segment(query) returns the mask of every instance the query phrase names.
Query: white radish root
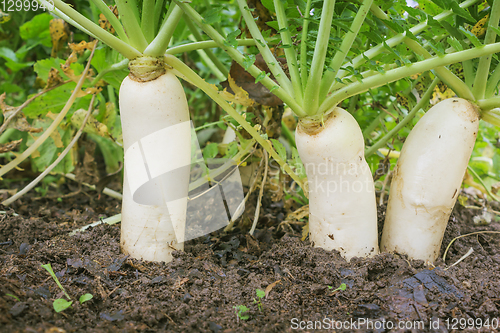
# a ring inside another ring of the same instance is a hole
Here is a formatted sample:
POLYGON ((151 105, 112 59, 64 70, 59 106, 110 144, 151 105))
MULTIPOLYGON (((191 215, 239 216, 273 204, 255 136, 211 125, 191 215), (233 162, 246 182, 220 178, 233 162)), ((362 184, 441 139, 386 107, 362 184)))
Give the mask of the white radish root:
POLYGON ((407 254, 410 258, 433 262, 437 259, 448 220, 460 191, 461 184, 473 149, 478 130, 479 116, 476 107, 465 99, 457 98, 450 98, 435 105, 422 117, 406 139, 393 175, 380 250, 407 254))
POLYGON ((152 261, 163 261, 167 262, 172 260, 172 250, 183 250, 183 243, 176 241, 183 238, 186 215, 187 194, 189 182, 190 146, 190 128, 188 107, 184 91, 178 79, 169 71, 153 80, 145 82, 136 81, 128 77, 123 81, 120 91, 120 107, 125 155, 125 171, 122 208, 121 244, 122 251, 136 258, 152 261), (146 182, 148 186, 140 187, 146 182))
POLYGON ((358 124, 352 115, 340 108, 336 108, 322 118, 315 121, 301 120, 296 132, 296 142, 298 151, 307 173, 309 189, 309 225, 310 239, 313 245, 328 250, 337 250, 348 260, 355 256, 360 257, 366 257, 378 254, 377 213, 373 180, 370 169, 364 158, 364 140, 358 124))

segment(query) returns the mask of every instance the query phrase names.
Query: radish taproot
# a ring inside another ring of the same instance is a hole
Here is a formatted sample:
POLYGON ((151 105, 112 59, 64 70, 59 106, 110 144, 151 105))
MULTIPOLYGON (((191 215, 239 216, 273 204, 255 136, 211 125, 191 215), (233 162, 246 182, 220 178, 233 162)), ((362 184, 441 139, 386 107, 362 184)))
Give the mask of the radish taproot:
POLYGON ((183 249, 182 239, 186 214, 190 158, 191 132, 187 102, 183 88, 177 78, 170 72, 165 70, 161 62, 155 58, 143 57, 130 62, 131 74, 123 81, 120 89, 119 98, 125 156, 125 172, 122 211, 121 243, 122 251, 136 258, 155 261, 170 261, 172 250, 183 249), (136 71, 152 64, 158 68, 145 71, 154 75, 145 77, 136 71))
POLYGON ((307 174, 309 189, 309 236, 313 246, 321 247, 328 250, 336 249, 348 260, 354 256, 363 257, 378 254, 377 212, 374 185, 370 169, 364 158, 364 139, 359 126, 353 116, 346 111, 337 107, 322 119, 310 120, 302 117, 296 131, 296 144, 307 174))
POLYGON ((404 144, 394 172, 381 242, 381 250, 406 254, 411 258, 424 260, 432 262, 437 259, 448 220, 459 194, 461 185, 474 145, 478 130, 479 114, 476 106, 462 98, 450 98, 435 105, 422 117, 410 133, 404 144))

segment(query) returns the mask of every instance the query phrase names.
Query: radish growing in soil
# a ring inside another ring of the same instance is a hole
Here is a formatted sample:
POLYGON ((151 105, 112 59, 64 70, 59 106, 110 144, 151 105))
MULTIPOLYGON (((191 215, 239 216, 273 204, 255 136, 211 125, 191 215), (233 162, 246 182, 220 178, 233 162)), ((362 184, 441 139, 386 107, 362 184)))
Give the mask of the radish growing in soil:
POLYGON ((433 261, 438 257, 447 222, 460 192, 461 185, 474 145, 478 131, 479 115, 476 107, 466 99, 450 98, 435 105, 422 117, 406 139, 393 175, 381 245, 382 251, 392 251, 406 254, 412 258, 433 261))
MULTIPOLYGON (((375 7, 372 0, 364 0, 361 5, 350 14, 352 21, 346 34, 339 28, 335 33, 342 41, 325 67, 335 9, 339 8, 338 16, 344 9, 331 0, 324 0, 320 21, 312 59, 308 59, 308 30, 312 1, 301 4, 300 8, 306 19, 302 26, 299 59, 290 28, 294 25, 287 18, 287 11, 299 11, 280 0, 275 0, 272 10, 276 11, 279 29, 290 75, 285 74, 258 28, 245 1, 238 0, 239 8, 257 47, 263 56, 277 82, 253 65, 252 57, 243 55, 236 47, 247 41, 235 41, 235 33, 224 37, 204 20, 188 3, 180 2, 171 3, 164 24, 159 24, 159 12, 152 9, 153 1, 145 1, 141 16, 137 7, 122 0, 117 1, 121 22, 98 0, 93 1, 112 24, 120 39, 104 31, 60 0, 55 0, 55 13, 91 35, 95 36, 131 60, 131 80, 124 83, 124 91, 134 90, 134 85, 147 96, 152 96, 143 107, 149 112, 158 107, 164 108, 172 98, 181 101, 185 99, 171 73, 181 76, 203 90, 223 107, 298 183, 303 183, 265 139, 222 99, 216 91, 179 60, 167 53, 175 53, 174 48, 167 51, 167 47, 182 12, 205 31, 227 53, 291 108, 300 119, 303 136, 297 130, 298 145, 309 177, 309 183, 324 182, 341 186, 337 165, 346 164, 347 188, 356 189, 354 182, 367 181, 360 193, 347 196, 340 192, 323 196, 311 196, 311 215, 323 219, 322 224, 328 226, 328 232, 317 228, 319 219, 311 218, 311 229, 320 233, 310 235, 314 243, 328 249, 338 249, 348 260, 353 256, 364 256, 377 253, 376 214, 374 202, 373 182, 363 169, 366 164, 361 153, 363 144, 359 128, 353 118, 337 107, 343 100, 393 81, 459 61, 487 55, 500 51, 499 43, 452 53, 410 63, 402 56, 398 60, 403 66, 390 69, 369 59, 374 59, 385 50, 384 45, 394 47, 406 39, 402 32, 382 42, 369 39, 370 43, 355 44, 370 9, 375 7), (347 206, 346 198, 360 203, 335 218, 328 215, 328 205, 343 213, 347 206), (332 153, 330 143, 340 136, 329 128, 341 128, 346 137, 341 137, 341 148, 332 153), (177 87, 171 95, 144 92, 149 88, 165 90, 167 82, 177 87), (317 177, 322 166, 318 163, 330 163, 327 178, 317 177), (322 138, 323 147, 314 147, 315 135, 322 138), (317 151, 318 155, 308 160, 308 151, 317 151), (345 63, 350 51, 358 56, 345 63), (363 48, 371 43, 378 45, 368 50, 363 48), (356 214, 353 209, 366 211, 366 214, 356 214), (364 64, 367 72, 358 71, 364 64), (358 233, 367 233, 359 238, 358 233), (342 244, 337 235, 342 235, 342 244)), ((159 127, 135 114, 138 104, 121 102, 124 124, 124 142, 128 153, 139 157, 125 161, 125 172, 129 175, 125 191, 137 189, 135 193, 124 193, 122 236, 123 251, 147 260, 170 260, 172 248, 183 246, 166 235, 176 231, 173 225, 167 227, 163 219, 166 211, 156 205, 142 207, 131 202, 132 195, 141 194, 141 183, 134 177, 140 175, 146 181, 155 176, 159 169, 172 170, 188 159, 189 151, 179 152, 172 148, 167 158, 149 161, 152 154, 142 142, 153 142, 159 127), (127 119, 140 124, 140 134, 131 134, 138 126, 131 126, 127 119), (175 161, 175 166, 163 165, 164 160, 175 161), (134 223, 140 223, 135 230, 126 229, 134 223), (127 111, 133 111, 133 115, 127 116, 127 111), (166 231, 164 235, 158 234, 160 230, 166 231), (156 230, 153 236, 149 230, 156 230), (147 132, 148 127, 154 131, 147 132)), ((174 113, 178 115, 163 125, 180 131, 176 141, 168 140, 171 133, 160 136, 166 146, 188 137, 182 130, 186 119, 184 102, 179 102, 174 113)), ((187 182, 177 188, 157 186, 159 195, 149 198, 164 202, 179 199, 187 187, 187 182)), ((178 47, 175 51, 182 52, 200 47, 214 47, 212 42, 178 47)), ((409 30, 415 34, 425 29, 426 24, 422 23, 409 30)), ((184 202, 180 202, 176 216, 182 220, 184 202)), ((453 14, 451 10, 444 10, 438 21, 453 14)), ((120 99, 129 97, 127 93, 120 93, 120 99)), ((180 176, 175 184, 185 183, 180 176)), ((164 2, 158 0, 159 9, 164 2)))
MULTIPOLYGON (((135 258, 158 261, 170 261, 172 250, 183 248, 183 243, 191 158, 191 130, 186 97, 182 86, 170 67, 165 64, 164 56, 174 31, 183 13, 175 4, 171 3, 165 13, 166 6, 163 1, 144 1, 141 12, 135 2, 117 1, 120 21, 102 0, 92 0, 93 4, 106 16, 119 38, 109 33, 92 22, 60 0, 54 0, 54 13, 90 35, 99 39, 129 59, 130 74, 122 83, 119 95, 119 99, 125 154, 125 176, 121 220, 121 246, 123 251, 135 258), (162 22, 162 12, 165 16, 162 22)), ((213 46, 200 43, 193 43, 182 47, 177 51, 182 52, 213 46)), ((51 8, 44 0, 40 2, 51 8)))
MULTIPOLYGON (((482 56, 476 64, 464 60, 462 64, 465 75, 464 82, 445 68, 436 70, 436 74, 447 82, 448 86, 461 98, 452 98, 442 101, 431 108, 419 121, 413 129, 404 144, 393 176, 381 244, 381 250, 406 254, 411 258, 434 262, 438 257, 447 222, 458 196, 477 135, 480 118, 498 126, 500 122, 496 111, 492 109, 500 106, 497 87, 500 77, 500 62, 489 78, 492 56, 482 56)), ((495 42, 497 35, 500 16, 500 1, 495 0, 490 10, 490 17, 483 43, 487 45, 495 42)), ((421 55, 428 57, 428 52, 419 46, 409 43, 408 45, 421 55)), ((468 36, 476 44, 481 42, 470 32, 468 36)), ((461 48, 461 43, 454 43, 454 47, 461 48)))
MULTIPOLYGON (((298 8, 280 0, 265 4, 277 17, 277 23, 289 74, 285 74, 255 22, 245 0, 237 0, 238 4, 247 27, 276 81, 271 80, 265 73, 248 66, 252 59, 230 46, 222 35, 209 25, 186 3, 178 2, 183 11, 238 63, 290 107, 299 118, 299 124, 296 133, 296 142, 298 151, 306 170, 310 192, 309 197, 310 204, 309 235, 313 244, 329 250, 336 249, 347 259, 356 256, 368 256, 378 253, 377 234, 377 220, 373 180, 364 159, 364 141, 359 126, 353 117, 339 106, 344 99, 411 75, 447 65, 465 59, 470 59, 499 51, 500 43, 434 57, 410 63, 406 57, 397 59, 403 66, 394 68, 392 59, 388 68, 371 61, 389 48, 393 48, 410 38, 404 33, 398 33, 382 42, 370 41, 377 46, 368 50, 360 49, 356 42, 369 11, 379 8, 370 0, 366 0, 349 15, 353 19, 346 34, 331 28, 336 8, 335 1, 329 0, 322 2, 322 8, 312 8, 312 1, 301 3, 298 8), (313 50, 308 50, 310 17, 312 12, 321 12, 318 26, 314 27, 317 37, 313 50), (326 62, 331 34, 340 41, 333 53, 333 58, 326 62), (301 31, 286 17, 290 14, 304 16, 301 31), (302 36, 299 42, 293 41, 294 33, 302 36), (360 71, 362 64, 367 67, 365 72, 360 71), (308 51, 314 54, 308 58, 308 51)), ((434 18, 437 22, 455 15, 452 10, 445 10, 434 18)), ((414 35, 427 29, 426 23, 421 23, 408 30, 414 35)), ((262 145, 275 157, 274 151, 267 142, 262 145)), ((474 1, 462 3, 460 9, 472 5, 474 1)), ((287 166, 282 159, 276 159, 281 166, 287 166)), ((343 15, 343 9, 339 9, 338 16, 343 15)))

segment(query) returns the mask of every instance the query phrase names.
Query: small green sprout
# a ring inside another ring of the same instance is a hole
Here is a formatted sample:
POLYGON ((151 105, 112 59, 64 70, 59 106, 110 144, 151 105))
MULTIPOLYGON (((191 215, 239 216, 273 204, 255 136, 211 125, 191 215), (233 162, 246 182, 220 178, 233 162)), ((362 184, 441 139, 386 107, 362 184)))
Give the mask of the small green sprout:
MULTIPOLYGON (((345 291, 347 287, 345 283, 341 283, 341 285, 337 288, 331 291, 333 292, 331 293, 334 293, 338 291, 345 291)), ((328 286, 329 289, 334 289, 333 288, 332 286, 328 286)))
POLYGON ((54 310, 58 313, 63 311, 72 306, 73 301, 68 301, 62 298, 54 300, 53 305, 54 310))
POLYGON ((17 300, 17 301, 21 301, 20 300, 17 296, 10 294, 5 294, 5 295, 13 298, 17 300))
MULTIPOLYGON (((41 265, 44 269, 46 269, 59 287, 64 293, 65 295, 69 300, 69 301, 62 298, 54 300, 53 305, 54 310, 59 313, 65 310, 71 306, 73 302, 71 298, 62 285, 55 274, 52 268, 50 262, 49 264, 41 265)), ((87 294, 82 295, 79 299, 79 303, 83 303, 93 298, 92 294, 87 293, 87 294)))
POLYGON ((79 303, 81 304, 93 298, 93 295, 89 293, 83 295, 81 295, 79 299, 79 303))
POLYGON ((238 321, 240 320, 238 319, 247 320, 249 319, 249 315, 247 314, 243 314, 249 310, 246 306, 242 305, 232 307, 236 310, 236 313, 238 321))
POLYGON ((262 311, 262 298, 265 297, 265 291, 258 289, 256 289, 256 294, 258 298, 258 300, 254 299, 253 298, 254 304, 257 304, 259 311, 262 311))

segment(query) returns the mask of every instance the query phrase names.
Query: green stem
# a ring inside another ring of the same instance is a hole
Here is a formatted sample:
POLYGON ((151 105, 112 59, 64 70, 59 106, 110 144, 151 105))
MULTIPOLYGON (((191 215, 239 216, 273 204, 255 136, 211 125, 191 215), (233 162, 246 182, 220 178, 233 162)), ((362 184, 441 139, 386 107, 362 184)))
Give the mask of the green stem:
MULTIPOLYGON (((228 69, 224 67, 227 74, 226 75, 222 73, 212 60, 208 55, 206 51, 211 51, 209 50, 196 50, 200 57, 203 61, 205 65, 209 68, 209 72, 215 76, 220 82, 227 80, 228 74, 229 73, 228 69)), ((196 41, 193 35, 190 35, 189 38, 191 40, 196 41)))
POLYGON ((462 64, 465 82, 467 86, 471 89, 473 84, 475 73, 475 69, 472 60, 466 60, 468 61, 463 61, 462 64))
POLYGON ((483 187, 486 191, 489 196, 496 201, 499 201, 499 198, 494 195, 479 176, 475 171, 473 168, 468 165, 467 168, 479 182, 483 187))
POLYGON ((188 81, 200 88, 208 95, 232 117, 260 144, 297 183, 303 188, 303 183, 299 176, 295 174, 288 164, 276 153, 269 141, 264 139, 257 131, 257 130, 248 123, 234 108, 230 106, 214 88, 197 75, 197 74, 181 61, 175 57, 170 55, 165 55, 165 62, 177 71, 188 81))
POLYGON ((485 97, 488 98, 492 97, 495 93, 497 88, 498 83, 500 80, 500 63, 499 63, 488 80, 486 87, 485 97))
POLYGON ((384 113, 381 112, 363 131, 363 137, 366 139, 368 139, 368 137, 381 122, 384 116, 384 113))
MULTIPOLYGON (((191 19, 209 36, 216 42, 218 46, 224 50, 230 57, 243 67, 245 58, 237 49, 225 44, 225 39, 211 26, 203 23, 203 19, 192 7, 185 3, 177 2, 177 5, 183 9, 184 13, 191 19)), ((301 106, 280 86, 276 84, 273 80, 266 76, 261 82, 265 87, 271 91, 292 109, 298 117, 306 115, 301 106)), ((247 69, 247 72, 256 78, 262 73, 261 69, 254 65, 247 69)))
POLYGON ((495 126, 500 127, 500 109, 496 108, 490 110, 481 112, 481 119, 495 126))
POLYGON ((63 13, 92 34, 101 41, 117 51, 127 58, 132 59, 141 55, 139 51, 133 47, 114 36, 97 25, 82 15, 65 3, 60 0, 53 0, 56 7, 63 13))
MULTIPOLYGON (((227 68, 214 54, 211 50, 205 50, 204 52, 208 58, 212 61, 218 71, 219 71, 227 78, 229 74, 229 70, 227 68)), ((202 36, 196 27, 191 20, 185 20, 185 22, 192 34, 196 40, 197 41, 203 41, 203 37, 202 36)))
POLYGON ((439 81, 439 78, 435 78, 425 93, 420 100, 415 106, 402 121, 398 124, 382 138, 369 148, 365 150, 365 158, 366 158, 374 153, 384 146, 387 142, 412 120, 418 111, 424 107, 429 101, 436 86, 439 81))
POLYGON ((90 86, 94 86, 95 85, 108 73, 114 71, 126 69, 128 65, 129 61, 129 59, 125 59, 108 67, 100 71, 96 77, 93 80, 90 85, 90 86))
POLYGON ((274 0, 279 29, 284 48, 286 46, 284 50, 285 55, 293 87, 293 92, 298 104, 303 105, 303 89, 297 61, 297 55, 294 48, 290 32, 287 18, 283 4, 282 0, 274 0))
MULTIPOLYGON (((55 6, 52 12, 56 15, 61 18, 66 22, 88 35, 96 39, 100 39, 102 42, 102 39, 97 37, 92 33, 82 26, 65 14, 56 7, 55 6)), ((43 5, 44 1, 43 3, 44 0, 36 0, 43 5)))
MULTIPOLYGON (((492 55, 490 54, 480 58, 478 67, 473 86, 472 91, 476 99, 484 99, 487 85, 487 81, 490 70, 492 55)), ((484 44, 490 44, 495 42, 497 35, 493 28, 497 28, 499 23, 500 17, 500 0, 493 0, 493 4, 491 10, 491 15, 489 19, 488 26, 484 40, 484 44)))
POLYGON ((142 31, 147 42, 149 43, 154 40, 155 34, 155 20, 154 22, 155 15, 155 0, 143 0, 141 26, 142 31))
MULTIPOLYGON (((214 48, 219 45, 214 41, 200 41, 172 47, 166 50, 166 54, 178 54, 204 49, 214 48)), ((238 39, 238 46, 255 46, 255 41, 252 39, 238 39)))
POLYGON ((284 121, 283 119, 281 122, 282 134, 292 146, 296 148, 296 144, 293 132, 290 130, 284 121))
POLYGON ((156 2, 154 10, 154 32, 156 36, 159 26, 161 14, 164 8, 164 0, 156 0, 156 2))
POLYGON ((307 63, 307 49, 308 27, 311 8, 312 0, 307 0, 306 8, 306 12, 304 14, 304 18, 302 30, 301 46, 300 57, 300 67, 301 73, 302 87, 306 86, 308 78, 307 63))
POLYGON ((343 100, 349 97, 394 81, 433 69, 439 67, 493 53, 500 52, 500 43, 496 43, 486 45, 481 47, 457 52, 440 57, 435 57, 417 62, 409 66, 402 67, 391 70, 383 74, 378 74, 364 79, 363 82, 356 82, 333 93, 321 105, 318 113, 324 113, 343 100))
POLYGON ((174 8, 166 23, 162 26, 157 36, 144 51, 144 55, 158 57, 163 55, 167 49, 174 32, 179 22, 183 15, 183 11, 177 6, 173 3, 174 8))
MULTIPOLYGON (((435 74, 447 85, 459 96, 466 99, 471 100, 475 100, 474 96, 469 87, 446 67, 439 67, 434 69, 435 74)), ((403 40, 406 45, 416 53, 422 56, 427 59, 433 56, 421 45, 416 41, 407 37, 403 40)), ((377 7, 372 9, 375 16, 383 20, 390 20, 386 13, 382 11, 379 7, 377 7)))
POLYGON ((106 4, 103 0, 91 0, 94 5, 99 9, 109 22, 113 28, 117 33, 120 39, 126 43, 130 42, 129 41, 128 37, 125 32, 121 23, 111 10, 106 4))
POLYGON ((356 111, 357 105, 359 99, 359 95, 356 95, 351 98, 350 98, 347 111, 352 114, 356 111))
POLYGON ((329 66, 331 68, 325 74, 321 82, 319 99, 320 103, 324 100, 335 80, 336 75, 349 51, 363 24, 373 2, 373 0, 363 0, 363 1, 351 25, 350 29, 343 38, 340 48, 336 53, 329 66))
POLYGON ((307 106, 307 113, 311 115, 317 112, 319 104, 320 84, 323 73, 324 65, 328 47, 335 5, 335 0, 324 0, 323 6, 316 44, 313 56, 311 68, 305 89, 304 106, 307 106))
MULTIPOLYGON (((350 62, 345 65, 347 66, 351 66, 356 69, 357 68, 366 62, 366 59, 371 59, 376 56, 383 52, 385 48, 383 44, 379 44, 371 49, 366 51, 362 54, 356 57, 350 62)), ((387 40, 386 43, 389 47, 393 47, 401 43, 406 37, 406 33, 401 33, 387 40)), ((411 33, 415 35, 427 28, 427 21, 416 25, 409 29, 411 33)), ((448 10, 441 13, 435 16, 434 19, 439 22, 447 18, 453 14, 453 10, 448 10)), ((467 0, 458 5, 462 8, 466 8, 470 6, 479 1, 480 0, 467 0)), ((350 72, 341 69, 338 73, 337 78, 342 78, 350 72)), ((376 11, 382 10, 379 7, 372 3, 371 9, 372 13, 376 16, 376 11)))
POLYGON ((497 97, 492 97, 485 99, 477 101, 477 105, 479 106, 481 110, 491 110, 491 109, 500 107, 500 96, 495 96, 497 97))
MULTIPOLYGON (((446 67, 439 67, 434 69, 435 74, 448 86, 460 97, 470 100, 475 100, 474 94, 472 92, 465 82, 464 82, 446 67)), ((410 47, 414 52, 421 55, 427 59, 431 58, 432 56, 428 51, 415 41, 407 37, 405 40, 406 45, 410 47)))
POLYGON ((246 0, 237 0, 241 13, 250 32, 254 40, 256 40, 256 45, 269 68, 269 69, 279 84, 289 95, 293 96, 293 88, 292 84, 282 69, 280 64, 274 56, 267 43, 265 39, 262 35, 251 13, 248 8, 246 0))
POLYGON ((142 31, 137 18, 134 10, 130 4, 128 4, 128 0, 116 0, 120 17, 130 41, 130 45, 137 49, 138 51, 143 52, 148 45, 148 43, 142 31))

